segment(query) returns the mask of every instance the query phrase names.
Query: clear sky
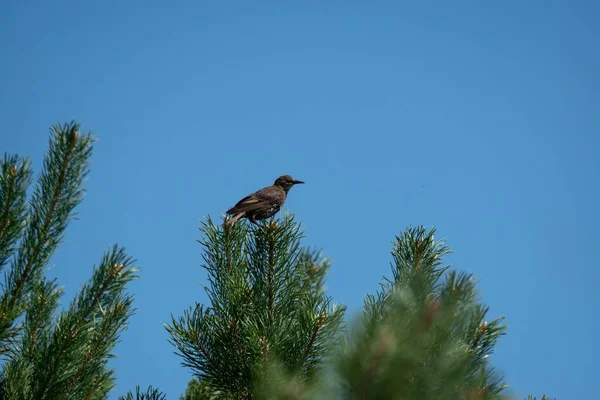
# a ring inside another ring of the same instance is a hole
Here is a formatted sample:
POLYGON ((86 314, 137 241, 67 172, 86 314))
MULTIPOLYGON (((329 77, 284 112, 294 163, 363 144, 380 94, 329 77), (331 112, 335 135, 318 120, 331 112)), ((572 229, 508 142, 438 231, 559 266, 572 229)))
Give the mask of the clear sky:
POLYGON ((599 318, 597 228, 600 222, 598 177, 600 141, 600 3, 595 1, 321 2, 281 2, 33 1, 3 0, 0 5, 0 150, 30 155, 38 172, 47 146, 49 125, 76 120, 98 136, 86 198, 53 260, 52 273, 65 287, 64 305, 69 303, 109 245, 119 242, 137 259, 143 275, 131 285, 138 309, 116 350, 117 389, 111 399, 138 384, 159 386, 173 400, 183 391, 190 376, 168 343, 164 323, 197 301, 204 301, 198 223, 206 215, 217 217, 245 194, 270 184, 278 175, 289 174, 307 183, 293 189, 286 205, 305 226, 306 244, 322 247, 333 262, 327 288, 336 301, 347 304, 351 314, 359 311, 365 294, 375 291, 383 276, 390 276, 390 252, 393 236, 409 225, 435 226, 455 252, 448 258, 454 267, 474 273, 492 316, 506 315, 509 335, 501 339, 493 360, 518 395, 547 392, 561 399, 593 398, 597 393, 599 318))

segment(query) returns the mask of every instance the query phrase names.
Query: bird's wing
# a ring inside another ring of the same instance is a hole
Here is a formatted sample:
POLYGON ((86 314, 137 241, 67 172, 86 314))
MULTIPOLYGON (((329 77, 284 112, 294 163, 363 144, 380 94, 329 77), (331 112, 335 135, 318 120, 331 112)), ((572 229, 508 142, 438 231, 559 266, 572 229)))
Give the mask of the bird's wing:
POLYGON ((231 215, 236 214, 242 213, 260 208, 260 206, 264 202, 252 195, 247 196, 242 199, 233 207, 229 209, 226 213, 231 215))
POLYGON ((277 196, 273 192, 266 190, 262 189, 258 191, 241 199, 237 204, 226 212, 228 214, 237 214, 252 211, 259 209, 265 205, 270 204, 278 200, 277 196))

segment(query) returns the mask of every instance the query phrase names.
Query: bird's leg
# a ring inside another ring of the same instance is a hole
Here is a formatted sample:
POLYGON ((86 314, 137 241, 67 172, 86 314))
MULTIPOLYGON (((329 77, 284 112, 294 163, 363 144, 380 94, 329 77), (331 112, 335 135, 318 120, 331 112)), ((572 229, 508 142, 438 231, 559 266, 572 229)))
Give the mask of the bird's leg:
POLYGON ((252 215, 248 217, 250 221, 254 224, 258 226, 260 226, 256 220, 255 219, 254 215, 252 215))

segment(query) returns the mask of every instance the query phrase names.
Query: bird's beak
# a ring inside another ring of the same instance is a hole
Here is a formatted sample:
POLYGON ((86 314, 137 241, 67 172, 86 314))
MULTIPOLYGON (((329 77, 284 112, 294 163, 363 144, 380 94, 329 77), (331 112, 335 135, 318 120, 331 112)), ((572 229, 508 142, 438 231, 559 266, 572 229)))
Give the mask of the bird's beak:
POLYGON ((305 182, 298 180, 294 180, 293 183, 296 184, 304 184, 305 182))

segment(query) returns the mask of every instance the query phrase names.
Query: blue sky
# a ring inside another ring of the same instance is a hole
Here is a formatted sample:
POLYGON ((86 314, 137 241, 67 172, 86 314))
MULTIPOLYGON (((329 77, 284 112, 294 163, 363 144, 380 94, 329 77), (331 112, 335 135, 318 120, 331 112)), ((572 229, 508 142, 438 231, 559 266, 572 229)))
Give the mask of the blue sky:
POLYGON ((454 267, 474 273, 492 316, 505 315, 510 328, 493 359, 518 395, 549 393, 561 399, 593 398, 599 368, 597 339, 600 335, 596 228, 600 222, 599 201, 600 98, 599 3, 591 1, 421 2, 268 2, 114 1, 96 2, 43 2, 3 1, 0 5, 0 150, 30 155, 38 171, 46 149, 49 125, 77 120, 98 136, 85 200, 53 262, 52 274, 65 286, 67 305, 111 243, 125 245, 142 270, 141 278, 131 285, 138 309, 116 350, 117 389, 111 399, 138 384, 158 386, 173 399, 183 391, 190 376, 170 347, 162 324, 197 301, 204 301, 198 226, 204 215, 217 217, 242 196, 271 183, 280 174, 291 174, 307 184, 293 189, 286 205, 305 226, 306 244, 322 247, 334 263, 328 278, 329 294, 355 312, 360 309, 365 294, 375 291, 383 276, 390 276, 389 253, 394 235, 410 225, 435 226, 455 252, 448 258, 454 267))

